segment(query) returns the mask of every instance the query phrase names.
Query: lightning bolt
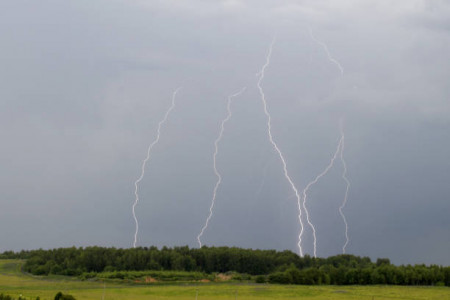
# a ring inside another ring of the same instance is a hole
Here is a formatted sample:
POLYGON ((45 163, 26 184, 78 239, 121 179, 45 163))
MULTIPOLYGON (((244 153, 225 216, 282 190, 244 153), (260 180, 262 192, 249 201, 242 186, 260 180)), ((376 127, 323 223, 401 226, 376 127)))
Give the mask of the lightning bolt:
POLYGON ((339 212, 342 218, 345 225, 345 233, 346 241, 342 249, 344 254, 346 253, 346 248, 349 242, 348 229, 348 224, 346 220, 345 216, 342 210, 345 206, 347 202, 349 189, 350 187, 350 182, 347 177, 347 166, 343 156, 345 143, 344 145, 344 141, 345 137, 344 135, 342 121, 340 127, 341 138, 341 142, 340 159, 342 163, 343 166, 343 170, 342 177, 346 183, 346 189, 344 199, 340 207, 339 208, 339 212))
POLYGON ((273 147, 276 151, 282 163, 283 167, 284 175, 291 187, 294 192, 297 199, 297 203, 299 212, 298 219, 299 219, 300 227, 299 241, 297 245, 299 249, 300 256, 303 256, 303 251, 301 245, 301 237, 303 233, 304 228, 301 216, 301 198, 298 191, 289 174, 287 168, 287 164, 285 159, 283 155, 276 142, 274 141, 271 130, 272 126, 271 121, 271 116, 267 108, 267 104, 264 92, 261 85, 265 75, 265 69, 269 66, 273 48, 276 38, 274 37, 269 47, 269 50, 266 57, 266 61, 261 70, 257 75, 259 78, 257 83, 257 87, 259 91, 261 98, 265 114, 267 118, 267 124, 269 140, 273 147))
MULTIPOLYGON (((342 177, 346 183, 346 189, 344 199, 340 207, 339 208, 339 212, 342 218, 345 225, 345 233, 346 241, 342 249, 344 254, 345 254, 347 246, 349 242, 348 229, 348 224, 344 215, 343 210, 347 202, 349 189, 350 187, 350 182, 346 176, 347 172, 347 167, 343 155, 345 144, 345 138, 343 130, 343 122, 341 118, 340 127, 341 138, 340 140, 337 151, 334 156, 331 163, 331 167, 334 162, 339 151, 340 153, 340 159, 343 166, 343 170, 342 177)), ((341 64, 334 58, 332 56, 326 44, 315 37, 310 26, 308 26, 309 36, 310 34, 311 39, 317 43, 323 48, 327 55, 329 61, 336 65, 340 71, 342 77, 344 74, 344 70, 341 64)), ((307 214, 307 218, 309 225, 313 228, 314 238, 314 252, 316 252, 316 240, 314 227, 310 224, 307 214)), ((304 193, 304 200, 303 205, 306 201, 306 196, 304 193)), ((329 171, 327 168, 325 174, 329 171)))
POLYGON ((222 120, 220 129, 219 134, 217 138, 214 143, 215 147, 215 151, 213 157, 213 166, 214 172, 217 177, 217 180, 213 190, 213 195, 212 200, 209 211, 210 211, 205 223, 197 237, 197 239, 200 249, 202 246, 201 238, 204 233, 208 226, 209 222, 212 217, 218 189, 221 183, 222 179, 221 175, 217 169, 217 161, 218 149, 219 149, 218 145, 222 138, 225 129, 225 125, 230 119, 232 117, 231 104, 234 98, 242 94, 246 90, 246 86, 238 92, 233 94, 228 97, 227 108, 228 115, 222 120))
POLYGON ((139 201, 138 186, 142 180, 145 174, 145 167, 150 158, 152 149, 159 141, 161 133, 161 128, 163 124, 167 121, 169 115, 175 106, 175 102, 176 96, 179 91, 182 87, 178 87, 173 93, 171 106, 169 108, 166 112, 163 119, 158 123, 157 131, 157 135, 155 139, 149 146, 147 151, 147 155, 142 164, 141 169, 141 174, 139 178, 134 182, 135 188, 135 201, 132 207, 132 212, 135 223, 135 231, 134 238, 133 247, 136 248, 138 232, 139 230, 139 225, 137 217, 135 211, 136 206, 139 201))
POLYGON ((327 45, 323 42, 317 39, 313 34, 312 30, 310 26, 308 26, 309 36, 310 34, 311 39, 317 43, 323 48, 327 55, 329 61, 336 65, 340 71, 342 77, 344 74, 344 70, 341 64, 334 58, 333 58, 328 49, 327 45))
POLYGON ((316 231, 314 226, 311 222, 310 220, 308 211, 306 207, 307 195, 308 192, 311 187, 319 181, 322 177, 326 175, 333 166, 336 159, 343 143, 343 137, 341 136, 336 150, 330 162, 326 168, 318 175, 317 175, 315 179, 308 183, 303 191, 303 207, 305 211, 307 222, 311 228, 313 233, 313 243, 314 247, 313 251, 314 257, 317 257, 317 244, 316 231))

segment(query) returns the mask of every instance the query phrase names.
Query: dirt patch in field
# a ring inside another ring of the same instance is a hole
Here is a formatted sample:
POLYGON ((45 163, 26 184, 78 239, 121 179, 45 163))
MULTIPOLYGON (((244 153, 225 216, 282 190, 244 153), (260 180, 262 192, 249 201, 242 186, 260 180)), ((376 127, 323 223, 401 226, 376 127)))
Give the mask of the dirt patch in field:
POLYGON ((221 273, 219 274, 217 274, 216 277, 216 281, 230 281, 232 279, 232 275, 228 275, 221 273))
POLYGON ((157 280, 156 279, 149 276, 145 278, 145 283, 154 283, 159 281, 157 280))

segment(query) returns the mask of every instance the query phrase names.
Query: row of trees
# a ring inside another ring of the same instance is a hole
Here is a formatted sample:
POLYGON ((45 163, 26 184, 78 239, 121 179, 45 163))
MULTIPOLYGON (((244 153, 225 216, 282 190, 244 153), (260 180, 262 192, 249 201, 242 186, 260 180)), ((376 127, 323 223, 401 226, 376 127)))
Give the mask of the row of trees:
POLYGON ((404 266, 384 265, 378 266, 374 265, 362 268, 360 267, 342 267, 344 266, 335 267, 331 265, 324 265, 318 268, 307 268, 300 270, 293 265, 282 272, 276 272, 269 275, 267 281, 271 283, 292 284, 309 284, 356 285, 380 284, 401 285, 450 285, 450 267, 444 268, 437 266, 426 266, 422 265, 410 266, 404 266))
POLYGON ((36 250, 16 252, 6 252, 0 254, 0 258, 18 258, 27 259, 23 270, 38 275, 55 274, 77 276, 87 272, 137 271, 152 270, 162 270, 193 271, 211 273, 237 272, 242 274, 261 275, 258 280, 276 283, 303 284, 376 284, 421 285, 445 285, 450 286, 450 267, 417 265, 399 266, 392 265, 388 259, 378 259, 373 263, 369 257, 360 257, 352 255, 340 255, 327 258, 314 258, 307 255, 301 257, 290 251, 258 250, 224 247, 206 247, 192 249, 185 247, 166 248, 145 247, 126 249, 96 247, 76 248, 61 248, 49 250, 36 250))

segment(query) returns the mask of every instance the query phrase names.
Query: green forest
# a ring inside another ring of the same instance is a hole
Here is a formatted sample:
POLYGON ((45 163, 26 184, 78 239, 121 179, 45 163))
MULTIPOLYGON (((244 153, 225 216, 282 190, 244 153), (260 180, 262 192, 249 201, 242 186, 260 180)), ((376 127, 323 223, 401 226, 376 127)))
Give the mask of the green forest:
POLYGON ((393 265, 388 258, 380 258, 373 262, 370 258, 351 255, 339 255, 326 258, 315 258, 307 255, 301 257, 290 251, 260 250, 245 249, 233 247, 214 247, 190 248, 186 246, 172 248, 142 247, 127 249, 96 247, 76 248, 76 247, 45 250, 33 250, 17 252, 7 251, 0 255, 0 259, 26 259, 23 271, 36 275, 56 275, 77 276, 83 279, 96 277, 101 278, 125 278, 131 274, 151 274, 162 277, 187 278, 193 280, 208 278, 214 273, 233 273, 235 279, 253 280, 260 283, 319 285, 359 285, 378 284, 401 285, 427 285, 450 286, 450 267, 434 265, 393 265))

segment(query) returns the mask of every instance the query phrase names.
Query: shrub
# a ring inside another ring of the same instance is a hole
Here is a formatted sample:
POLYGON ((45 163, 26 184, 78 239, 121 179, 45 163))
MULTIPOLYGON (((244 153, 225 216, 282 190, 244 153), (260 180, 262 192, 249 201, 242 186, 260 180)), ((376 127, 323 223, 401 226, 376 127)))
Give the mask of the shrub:
POLYGON ((292 283, 291 280, 291 279, 287 273, 285 272, 276 272, 269 275, 268 280, 271 283, 288 284, 292 283))
POLYGON ((66 294, 61 293, 63 292, 59 292, 55 295, 54 300, 76 300, 72 295, 66 294))

